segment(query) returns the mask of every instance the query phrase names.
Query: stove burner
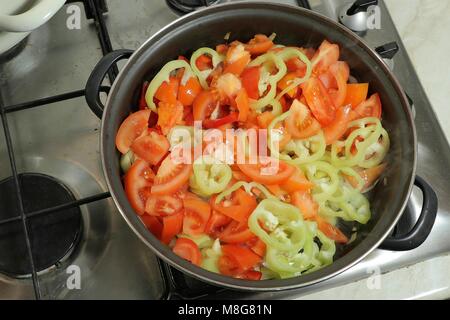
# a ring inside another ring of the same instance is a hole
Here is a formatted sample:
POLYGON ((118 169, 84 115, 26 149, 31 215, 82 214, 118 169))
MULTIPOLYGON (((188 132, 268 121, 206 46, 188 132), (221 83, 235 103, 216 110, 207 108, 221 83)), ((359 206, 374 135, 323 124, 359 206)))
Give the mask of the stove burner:
POLYGON ((214 5, 219 3, 223 1, 221 0, 166 0, 166 2, 170 8, 174 11, 179 15, 183 15, 192 12, 201 7, 204 7, 214 5))
MULTIPOLYGON (((41 271, 55 265, 65 257, 69 255, 79 242, 82 229, 81 211, 78 207, 34 216, 30 214, 39 210, 45 209, 76 200, 70 190, 59 181, 47 175, 33 173, 19 174, 24 208, 26 213, 30 240, 36 271, 41 271)), ((0 224, 0 272, 6 274, 14 276, 26 276, 32 272, 28 257, 24 231, 21 220, 0 224)), ((13 178, 10 177, 0 182, 0 221, 20 216, 17 196, 15 192, 13 178)))

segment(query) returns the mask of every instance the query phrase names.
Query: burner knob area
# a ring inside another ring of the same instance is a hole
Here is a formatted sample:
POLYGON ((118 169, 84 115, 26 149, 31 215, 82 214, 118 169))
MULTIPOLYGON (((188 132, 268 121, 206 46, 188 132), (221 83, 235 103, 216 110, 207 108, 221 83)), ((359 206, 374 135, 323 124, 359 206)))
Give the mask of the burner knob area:
POLYGON ((394 68, 394 61, 393 59, 395 55, 399 50, 399 45, 395 42, 391 42, 377 47, 376 46, 375 50, 383 59, 390 69, 393 70, 394 68))
POLYGON ((353 3, 347 4, 342 7, 339 13, 339 19, 341 23, 353 31, 358 32, 365 32, 368 28, 367 23, 369 15, 368 9, 372 6, 378 5, 378 0, 358 0, 353 3))
POLYGON ((221 0, 166 0, 167 5, 176 13, 180 15, 186 14, 194 11, 200 8, 209 6, 217 4, 221 2, 221 0))

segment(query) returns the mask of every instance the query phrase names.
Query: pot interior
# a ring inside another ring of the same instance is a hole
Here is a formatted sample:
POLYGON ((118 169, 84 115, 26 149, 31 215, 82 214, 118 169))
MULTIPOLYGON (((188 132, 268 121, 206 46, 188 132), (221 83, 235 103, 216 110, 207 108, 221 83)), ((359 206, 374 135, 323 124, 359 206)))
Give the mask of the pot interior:
POLYGON ((329 20, 309 11, 297 8, 272 4, 250 3, 235 3, 231 5, 218 6, 186 17, 176 22, 156 35, 138 50, 118 77, 114 89, 110 95, 104 117, 103 139, 102 146, 106 175, 117 205, 127 221, 137 234, 161 257, 181 270, 201 279, 218 284, 240 289, 257 290, 269 290, 299 287, 319 281, 336 274, 358 261, 370 251, 379 245, 380 241, 386 236, 401 214, 410 193, 415 164, 415 132, 410 111, 401 90, 387 69, 374 54, 351 32, 329 20), (382 123, 390 135, 391 147, 387 158, 388 168, 383 175, 382 180, 371 192, 369 196, 371 205, 372 217, 368 224, 359 227, 358 237, 351 245, 340 247, 333 264, 316 272, 292 279, 251 282, 233 279, 211 273, 196 267, 172 254, 169 248, 161 244, 146 230, 129 205, 123 190, 120 179, 119 154, 115 149, 114 138, 120 124, 131 111, 135 111, 142 82, 151 79, 165 63, 182 55, 189 57, 194 50, 204 46, 213 47, 224 42, 224 36, 230 32, 230 41, 236 40, 247 41, 258 33, 270 34, 276 33, 276 43, 288 46, 318 47, 324 39, 339 44, 341 51, 340 59, 349 63, 352 75, 362 82, 369 82, 371 93, 379 92, 383 107, 382 123))

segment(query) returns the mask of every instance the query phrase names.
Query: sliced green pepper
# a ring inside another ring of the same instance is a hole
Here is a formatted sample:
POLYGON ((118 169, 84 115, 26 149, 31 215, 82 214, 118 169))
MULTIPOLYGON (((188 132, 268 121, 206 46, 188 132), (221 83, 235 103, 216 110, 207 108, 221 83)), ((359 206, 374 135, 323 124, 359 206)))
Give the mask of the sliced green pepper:
POLYGON ((192 69, 194 73, 198 78, 201 85, 203 89, 207 89, 210 87, 207 83, 207 78, 216 67, 223 61, 223 57, 216 51, 210 48, 206 47, 202 47, 197 50, 192 54, 190 62, 192 69), (200 71, 196 64, 197 59, 203 55, 209 55, 212 59, 213 68, 208 70, 200 71))
POLYGON ((248 222, 250 230, 264 242, 269 247, 277 250, 289 252, 298 252, 303 246, 305 242, 306 226, 298 208, 275 199, 265 199, 259 203, 257 207, 250 216, 248 222), (261 227, 260 222, 264 225, 265 229, 261 227))
POLYGON ((219 162, 212 157, 208 156, 203 156, 194 161, 193 168, 194 176, 195 180, 193 183, 203 195, 210 195, 222 192, 227 186, 232 177, 232 171, 229 165, 219 162))
POLYGON ((171 74, 174 71, 183 68, 185 69, 185 74, 194 75, 190 65, 186 61, 182 60, 174 60, 165 64, 157 74, 153 78, 148 87, 145 95, 145 99, 148 106, 153 112, 157 113, 157 107, 153 100, 154 96, 156 92, 163 82, 168 82, 171 74))

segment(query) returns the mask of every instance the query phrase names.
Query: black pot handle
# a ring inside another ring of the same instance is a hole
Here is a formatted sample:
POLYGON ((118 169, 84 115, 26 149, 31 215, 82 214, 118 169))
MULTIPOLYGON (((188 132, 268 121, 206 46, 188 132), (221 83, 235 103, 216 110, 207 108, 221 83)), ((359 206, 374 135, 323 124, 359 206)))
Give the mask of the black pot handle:
POLYGON ((394 251, 406 251, 414 249, 418 247, 426 240, 432 229, 436 218, 438 206, 438 200, 436 194, 430 185, 425 180, 418 176, 416 176, 414 184, 420 188, 423 194, 423 203, 420 215, 412 230, 405 235, 389 237, 383 242, 379 248, 382 249, 394 251))
POLYGON ((128 58, 132 55, 133 51, 126 49, 119 49, 111 52, 104 56, 97 64, 91 74, 87 82, 85 90, 85 95, 87 103, 90 108, 94 113, 97 117, 102 118, 104 106, 100 99, 99 92, 104 92, 104 88, 102 91, 102 83, 106 75, 111 68, 117 61, 128 58))

